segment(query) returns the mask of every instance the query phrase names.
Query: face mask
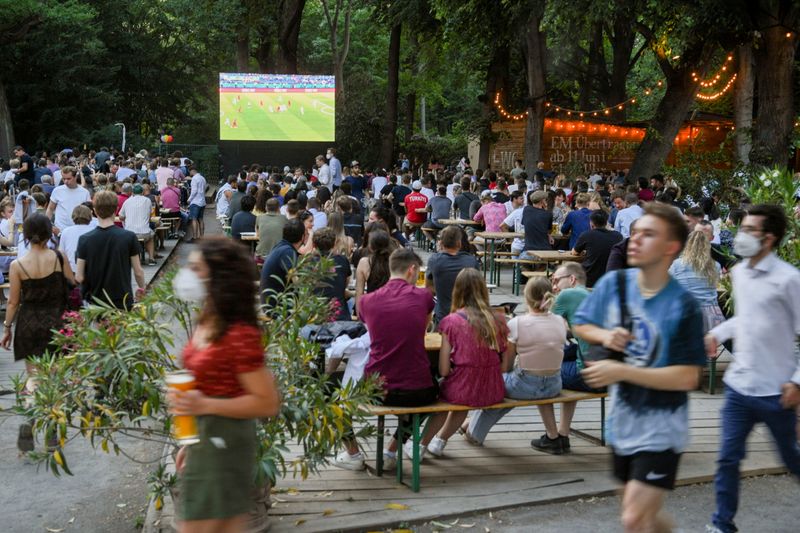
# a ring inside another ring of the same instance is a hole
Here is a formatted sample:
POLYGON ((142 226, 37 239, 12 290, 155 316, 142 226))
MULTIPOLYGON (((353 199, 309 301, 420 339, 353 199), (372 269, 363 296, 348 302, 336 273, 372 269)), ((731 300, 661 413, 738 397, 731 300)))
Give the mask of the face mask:
POLYGON ((328 153, 327 155, 326 153, 326 159, 330 160, 332 158, 332 154, 328 153))
POLYGON ((173 280, 173 287, 178 298, 188 303, 194 303, 198 304, 204 301, 207 296, 207 289, 205 284, 195 272, 187 268, 181 268, 173 280))
POLYGON ((734 239, 734 254, 747 258, 757 255, 760 251, 762 246, 761 239, 747 233, 741 231, 737 233, 734 239))

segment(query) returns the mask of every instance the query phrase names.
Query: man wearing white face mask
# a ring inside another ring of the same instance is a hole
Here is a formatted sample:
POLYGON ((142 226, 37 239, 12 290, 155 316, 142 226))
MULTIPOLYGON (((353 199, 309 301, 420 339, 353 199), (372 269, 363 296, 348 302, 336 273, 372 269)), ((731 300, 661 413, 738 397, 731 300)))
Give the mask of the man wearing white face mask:
POLYGON ((782 206, 761 204, 753 206, 743 221, 734 240, 734 252, 745 259, 732 269, 733 294, 736 304, 734 317, 712 329, 706 336, 706 347, 709 357, 716 358, 718 344, 732 338, 734 342, 733 361, 725 373, 725 403, 722 410, 722 439, 715 478, 716 510, 706 531, 712 533, 731 533, 737 530, 733 521, 738 506, 739 484, 739 465, 746 453, 746 439, 756 423, 764 422, 772 434, 784 463, 792 474, 800 478, 800 450, 797 446, 795 428, 796 418, 795 409, 800 403, 800 369, 796 349, 796 340, 800 332, 800 270, 776 257, 775 251, 786 233, 787 219, 782 206))

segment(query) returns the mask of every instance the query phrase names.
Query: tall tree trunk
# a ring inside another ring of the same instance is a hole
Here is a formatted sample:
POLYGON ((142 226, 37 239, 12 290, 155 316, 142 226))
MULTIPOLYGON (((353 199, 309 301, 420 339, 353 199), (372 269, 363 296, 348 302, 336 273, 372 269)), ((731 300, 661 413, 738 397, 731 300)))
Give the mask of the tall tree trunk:
POLYGON ((404 123, 404 140, 407 144, 411 139, 414 133, 414 124, 416 108, 416 92, 411 92, 406 95, 405 100, 404 123))
POLYGON ((592 32, 591 41, 589 45, 588 64, 580 84, 578 102, 578 109, 590 109, 593 93, 593 89, 605 69, 605 60, 603 48, 603 29, 601 23, 595 22, 592 28, 592 32))
MULTIPOLYGON (((509 64, 509 48, 506 43, 494 45, 492 59, 488 64, 486 79, 486 92, 482 100, 481 116, 482 120, 481 133, 479 140, 479 153, 477 162, 471 162, 474 168, 486 169, 489 164, 490 156, 490 148, 492 136, 491 126, 494 115, 494 105, 495 94, 499 91, 503 92, 502 97, 508 98, 506 89, 509 64)), ((508 105, 507 99, 503 105, 508 105)))
POLYGON ((381 145, 378 164, 387 169, 391 167, 396 137, 398 108, 400 52, 402 25, 398 22, 392 26, 389 45, 387 87, 387 97, 384 120, 381 137, 381 145))
POLYGON ((237 30, 236 43, 236 64, 237 72, 245 73, 249 71, 250 45, 249 28, 246 24, 242 24, 237 30))
MULTIPOLYGON (((767 165, 787 165, 790 152, 789 140, 793 123, 793 75, 795 52, 797 41, 796 32, 790 38, 786 37, 786 26, 774 24, 761 30, 761 42, 754 52, 756 64, 756 78, 758 90, 757 111, 757 119, 754 133, 753 148, 749 156, 752 162, 767 165)), ((798 17, 791 21, 781 21, 790 27, 798 17)))
POLYGON ((648 178, 660 170, 673 147, 673 143, 681 128, 691 107, 697 90, 697 86, 692 77, 692 68, 685 67, 678 70, 671 76, 667 78, 667 89, 647 130, 647 134, 637 150, 635 158, 628 175, 629 182, 643 176, 648 178))
POLYGON ((281 4, 279 27, 278 52, 276 60, 276 72, 286 74, 297 74, 299 33, 305 4, 307 0, 283 0, 281 4))
POLYGON ((12 119, 3 81, 0 78, 0 157, 4 159, 8 158, 11 154, 11 150, 16 143, 15 142, 12 119))
POLYGON ((542 152, 542 140, 544 123, 545 81, 545 59, 546 45, 545 36, 540 27, 544 12, 544 1, 535 2, 530 13, 525 32, 525 48, 526 70, 528 90, 528 113, 524 146, 525 150, 525 166, 527 174, 532 177, 535 171, 542 152))
POLYGON ((613 22, 614 34, 611 40, 612 54, 611 70, 608 89, 604 102, 606 106, 616 105, 623 102, 627 99, 626 84, 628 74, 639 55, 631 57, 635 41, 636 33, 630 24, 630 20, 619 14, 613 22))
POLYGON ((744 164, 750 164, 750 152, 752 148, 754 93, 755 80, 753 50, 752 43, 740 45, 737 51, 738 63, 737 76, 733 98, 735 132, 736 154, 739 161, 744 164))

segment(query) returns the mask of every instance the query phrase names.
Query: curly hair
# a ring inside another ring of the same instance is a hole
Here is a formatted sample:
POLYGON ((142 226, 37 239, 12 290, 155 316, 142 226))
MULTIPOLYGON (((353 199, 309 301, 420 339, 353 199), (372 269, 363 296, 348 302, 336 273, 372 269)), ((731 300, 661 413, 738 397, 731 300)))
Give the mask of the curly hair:
POLYGON ((208 297, 202 310, 199 322, 210 327, 210 340, 215 341, 221 338, 229 327, 237 322, 257 326, 256 289, 257 273, 255 265, 246 248, 231 239, 223 237, 207 237, 199 241, 198 248, 209 270, 209 288, 208 297))

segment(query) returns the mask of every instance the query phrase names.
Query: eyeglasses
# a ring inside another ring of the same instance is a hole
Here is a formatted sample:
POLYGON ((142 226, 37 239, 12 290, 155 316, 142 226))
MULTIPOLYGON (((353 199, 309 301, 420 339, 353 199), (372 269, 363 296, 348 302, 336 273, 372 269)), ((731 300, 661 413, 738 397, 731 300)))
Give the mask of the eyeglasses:
POLYGON ((759 228, 752 226, 747 226, 744 225, 740 226, 739 231, 749 234, 761 233, 765 232, 763 228, 759 228))

